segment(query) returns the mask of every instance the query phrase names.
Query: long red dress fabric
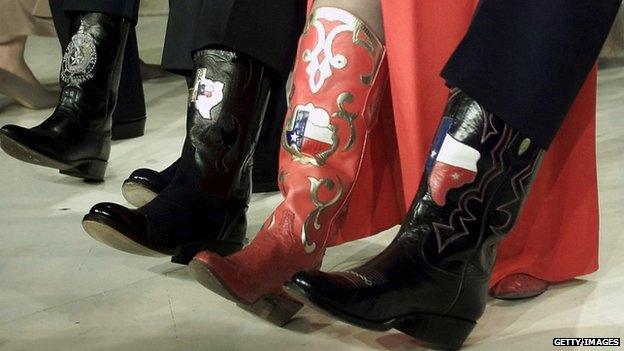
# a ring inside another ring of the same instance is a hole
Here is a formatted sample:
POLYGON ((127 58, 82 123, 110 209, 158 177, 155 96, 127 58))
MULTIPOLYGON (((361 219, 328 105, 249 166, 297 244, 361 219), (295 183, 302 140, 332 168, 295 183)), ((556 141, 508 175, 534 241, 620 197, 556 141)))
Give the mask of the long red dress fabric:
MULTIPOLYGON (((334 245, 373 235, 401 223, 417 190, 433 136, 443 112, 448 95, 448 89, 439 74, 445 63, 467 30, 478 0, 434 0, 404 1, 382 0, 387 51, 390 74, 390 90, 381 110, 378 120, 379 125, 373 131, 345 218, 345 222, 334 245)), ((598 204, 595 144, 596 76, 595 70, 587 80, 546 157, 515 229, 500 245, 491 285, 511 273, 524 273, 552 282, 559 282, 596 271, 598 267, 598 204)))

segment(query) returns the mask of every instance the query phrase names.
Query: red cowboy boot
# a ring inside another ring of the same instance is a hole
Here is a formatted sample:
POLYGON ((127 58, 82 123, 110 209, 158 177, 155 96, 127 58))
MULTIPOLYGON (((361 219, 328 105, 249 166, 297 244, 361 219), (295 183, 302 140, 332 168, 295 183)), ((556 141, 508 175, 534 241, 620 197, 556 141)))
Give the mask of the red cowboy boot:
POLYGON ((524 273, 515 273, 507 276, 500 280, 495 286, 490 289, 489 294, 493 297, 498 299, 507 300, 523 299, 532 298, 540 295, 548 289, 549 283, 543 280, 524 273))
POLYGON ((278 325, 283 325, 301 308, 301 304, 289 299, 282 290, 282 286, 298 271, 320 267, 326 248, 336 237, 354 184, 358 176, 369 133, 375 124, 376 108, 387 83, 387 68, 385 62, 385 48, 364 23, 348 12, 340 9, 324 7, 312 12, 300 43, 294 75, 294 86, 282 138, 279 184, 284 200, 267 220, 253 242, 240 252, 224 258, 208 252, 200 252, 190 264, 192 275, 207 288, 278 325))

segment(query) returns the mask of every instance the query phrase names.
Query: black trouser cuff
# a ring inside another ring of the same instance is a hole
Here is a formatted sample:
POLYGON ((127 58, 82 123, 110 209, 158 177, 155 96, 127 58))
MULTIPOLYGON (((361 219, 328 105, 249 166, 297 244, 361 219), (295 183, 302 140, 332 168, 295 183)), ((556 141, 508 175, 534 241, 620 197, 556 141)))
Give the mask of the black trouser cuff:
POLYGON ((63 10, 69 12, 93 12, 104 13, 123 17, 135 23, 137 22, 139 7, 139 0, 63 0, 63 10))
POLYGON ((608 34, 622 0, 482 0, 474 16, 468 32, 448 62, 442 73, 448 84, 461 89, 489 110, 544 148, 550 145, 593 66, 608 34))

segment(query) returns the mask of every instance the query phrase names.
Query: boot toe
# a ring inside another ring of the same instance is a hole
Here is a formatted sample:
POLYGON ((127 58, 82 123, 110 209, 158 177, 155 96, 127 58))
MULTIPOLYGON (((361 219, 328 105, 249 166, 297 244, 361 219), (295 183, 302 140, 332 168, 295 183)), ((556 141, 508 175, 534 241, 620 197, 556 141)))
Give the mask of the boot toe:
POLYGON ((15 149, 17 145, 24 145, 29 138, 27 137, 29 130, 25 128, 19 126, 13 125, 4 125, 0 130, 0 145, 5 152, 14 157, 14 153, 12 149, 15 149))
POLYGON ((51 136, 40 133, 38 131, 29 129, 15 125, 5 125, 0 130, 0 147, 9 155, 19 160, 33 164, 60 169, 70 168, 59 155, 58 149, 59 143, 56 143, 51 136))
POLYGON ((127 201, 133 205, 139 207, 143 206, 151 201, 170 183, 171 179, 165 179, 159 172, 148 169, 137 169, 124 182, 122 186, 122 194, 127 201))
POLYGON ((206 250, 198 253, 193 260, 200 264, 207 269, 211 271, 213 275, 217 276, 222 283, 223 284, 236 290, 237 284, 237 278, 242 275, 242 272, 245 272, 245 267, 238 264, 236 260, 232 260, 228 257, 223 257, 215 253, 206 250))
POLYGON ((15 125, 4 125, 0 130, 0 135, 3 139, 7 138, 19 143, 29 146, 33 146, 40 145, 47 148, 52 141, 53 137, 50 133, 47 133, 35 128, 30 129, 15 125))
MULTIPOLYGON (((197 254, 193 260, 198 264, 202 265, 206 272, 214 277, 214 281, 205 280, 206 276, 195 277, 201 284, 229 300, 244 304, 250 304, 254 302, 264 294, 267 293, 266 288, 260 281, 258 284, 248 284, 252 281, 257 281, 254 272, 258 273, 250 266, 244 263, 248 260, 245 259, 244 250, 229 256, 223 257, 213 252, 203 251, 197 254), (224 290, 227 294, 223 294, 224 290)), ((263 282, 266 283, 272 279, 268 278, 263 282)))
POLYGON ((6 137, 16 140, 21 140, 23 135, 29 132, 29 129, 20 126, 14 125, 6 125, 1 128, 0 129, 0 134, 1 134, 6 137))
POLYGON ((519 274, 513 274, 504 278, 491 289, 490 292, 491 296, 500 299, 523 299, 535 297, 542 294, 548 289, 548 282, 534 277, 530 275, 521 273, 519 274))
POLYGON ((355 301, 357 291, 357 287, 349 280, 340 274, 330 273, 326 273, 319 271, 310 271, 308 272, 300 272, 294 275, 291 282, 286 285, 289 294, 293 293, 300 298, 315 303, 329 304, 333 306, 347 306, 351 304, 355 301))
POLYGON ((149 238, 150 228, 149 223, 145 215, 139 211, 135 210, 130 210, 123 206, 111 203, 101 203, 92 207, 89 213, 83 218, 83 226, 86 232, 95 239, 109 246, 125 252, 146 256, 164 256, 169 255, 163 249, 149 242, 149 238))
POLYGON ((327 284, 331 283, 327 279, 328 274, 318 271, 310 271, 308 272, 300 272, 294 275, 292 279, 292 283, 298 286, 302 290, 309 294, 324 294, 326 291, 327 284))
POLYGON ((192 277, 205 287, 223 297, 231 301, 247 304, 252 303, 242 292, 244 291, 238 283, 238 279, 239 273, 245 272, 244 268, 238 266, 236 262, 207 251, 202 251, 195 256, 190 265, 192 277))
POLYGON ((149 228, 146 216, 139 211, 129 209, 121 205, 113 203, 100 203, 93 206, 87 216, 96 218, 103 222, 107 222, 114 226, 124 230, 124 232, 145 233, 149 232, 149 228))
POLYGON ((204 251, 199 253, 189 265, 192 276, 202 285, 217 294, 236 303, 245 310, 279 326, 285 325, 301 309, 302 304, 287 297, 281 290, 280 285, 274 289, 270 288, 276 284, 269 278, 263 281, 257 281, 257 285, 248 283, 257 278, 257 274, 249 274, 249 265, 240 264, 246 260, 232 259, 228 257, 223 258, 217 255, 204 251), (268 281, 268 285, 262 284, 268 281))
POLYGON ((131 173, 131 174, 125 182, 134 182, 143 184, 151 190, 157 193, 163 190, 169 183, 172 179, 167 179, 159 172, 151 169, 141 168, 143 169, 138 169, 131 173))

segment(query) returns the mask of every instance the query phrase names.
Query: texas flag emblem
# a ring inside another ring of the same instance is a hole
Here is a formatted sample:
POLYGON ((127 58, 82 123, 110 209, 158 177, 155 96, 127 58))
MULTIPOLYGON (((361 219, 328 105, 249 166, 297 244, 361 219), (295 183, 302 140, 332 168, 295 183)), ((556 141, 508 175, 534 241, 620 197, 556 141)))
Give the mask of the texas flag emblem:
POLYGON ((448 130, 452 124, 452 119, 444 117, 433 145, 433 149, 427 164, 427 171, 429 174, 429 191, 433 199, 438 205, 443 206, 446 204, 446 196, 451 189, 455 189, 474 182, 477 172, 477 164, 480 158, 480 153, 475 149, 458 141, 448 134, 448 130))
POLYGON ((295 149, 302 153, 313 156, 332 149, 335 129, 330 123, 330 115, 324 110, 316 107, 311 103, 304 106, 300 105, 296 107, 293 120, 290 126, 286 131, 286 142, 290 147, 295 149))
POLYGON ((214 81, 206 77, 207 69, 198 69, 192 100, 201 117, 208 120, 212 119, 212 110, 222 102, 224 98, 224 93, 225 83, 218 81, 214 81))

